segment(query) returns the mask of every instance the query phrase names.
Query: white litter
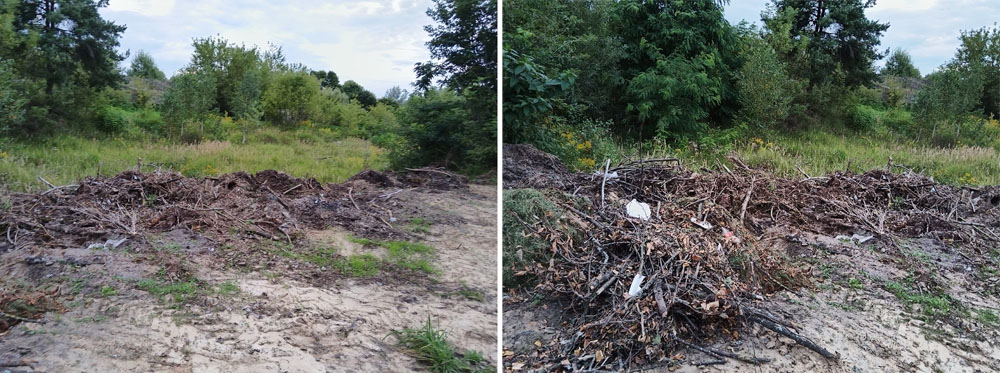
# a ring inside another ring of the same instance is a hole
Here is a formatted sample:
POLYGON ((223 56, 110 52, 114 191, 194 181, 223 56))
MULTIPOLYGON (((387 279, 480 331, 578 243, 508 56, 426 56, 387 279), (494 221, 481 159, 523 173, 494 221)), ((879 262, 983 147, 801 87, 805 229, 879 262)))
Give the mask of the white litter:
POLYGON ((863 236, 858 234, 854 234, 849 237, 845 235, 839 235, 835 237, 835 239, 845 241, 857 241, 858 244, 863 244, 868 241, 874 238, 874 236, 863 236))
POLYGON ((605 175, 607 179, 614 179, 619 177, 617 171, 615 171, 605 174, 602 170, 598 170, 594 172, 594 175, 598 177, 605 177, 605 175))
POLYGON ((649 204, 640 202, 634 199, 633 199, 627 204, 626 209, 629 216, 635 218, 639 218, 643 220, 649 220, 651 213, 649 204))
POLYGON ((105 243, 95 243, 88 246, 88 249, 102 249, 104 250, 115 249, 127 240, 127 238, 123 238, 116 240, 108 239, 105 243))
POLYGON ((628 294, 630 298, 635 297, 640 295, 642 291, 641 285, 645 277, 641 274, 636 274, 632 281, 628 294))
POLYGON ((692 223, 706 230, 709 230, 713 228, 713 225, 706 220, 701 221, 699 222, 696 218, 692 217, 690 220, 692 223))

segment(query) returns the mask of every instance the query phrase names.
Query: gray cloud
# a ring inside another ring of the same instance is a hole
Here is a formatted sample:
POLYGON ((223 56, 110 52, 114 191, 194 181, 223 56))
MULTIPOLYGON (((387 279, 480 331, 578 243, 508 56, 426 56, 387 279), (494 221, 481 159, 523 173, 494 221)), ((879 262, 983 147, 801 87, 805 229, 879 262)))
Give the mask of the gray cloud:
POLYGON ((141 49, 150 53, 164 72, 171 76, 190 62, 192 38, 220 35, 231 41, 251 45, 266 46, 270 43, 282 46, 288 61, 303 64, 312 69, 336 71, 342 81, 355 80, 379 96, 394 85, 406 88, 414 79, 413 64, 430 59, 424 44, 429 38, 422 27, 433 22, 424 12, 432 5, 430 0, 354 0, 318 3, 304 0, 281 1, 241 0, 234 1, 212 0, 114 0, 109 7, 101 10, 103 17, 128 27, 121 40, 121 48, 136 51, 141 49))
MULTIPOLYGON (((881 0, 867 13, 870 18, 889 23, 890 27, 882 38, 882 48, 901 48, 910 52, 917 67, 925 74, 933 71, 953 57, 960 43, 958 39, 962 31, 994 26, 1000 17, 1000 2, 993 0, 881 0)), ((770 0, 738 0, 733 2, 726 9, 726 18, 734 23, 744 20, 753 21, 759 24, 760 14, 770 0)))

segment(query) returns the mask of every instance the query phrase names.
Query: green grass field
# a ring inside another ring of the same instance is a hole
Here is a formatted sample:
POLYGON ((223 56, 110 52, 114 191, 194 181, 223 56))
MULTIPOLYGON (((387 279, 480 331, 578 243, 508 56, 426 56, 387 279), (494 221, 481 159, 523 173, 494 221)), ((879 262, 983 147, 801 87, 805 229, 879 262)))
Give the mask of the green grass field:
MULTIPOLYGON (((872 135, 840 134, 819 130, 786 133, 775 133, 747 139, 733 145, 732 152, 750 166, 771 169, 778 177, 803 178, 796 165, 811 176, 820 176, 837 171, 845 171, 849 165, 852 172, 859 172, 885 168, 890 156, 895 164, 903 165, 941 182, 956 185, 1000 185, 1000 151, 991 147, 958 146, 951 148, 936 147, 898 137, 872 135)), ((690 168, 706 167, 716 169, 720 160, 731 167, 731 163, 718 154, 704 149, 696 154, 690 149, 676 149, 658 148, 645 156, 649 158, 678 156, 690 168)), ((903 172, 901 168, 894 168, 893 172, 903 172)))
POLYGON ((151 140, 91 139, 69 136, 56 137, 34 142, 8 144, 0 150, 0 185, 17 192, 45 190, 49 188, 38 180, 39 175, 55 185, 66 185, 95 174, 112 175, 128 169, 135 169, 138 157, 143 158, 144 170, 149 172, 156 166, 180 172, 186 176, 197 177, 241 171, 251 172, 272 169, 285 172, 297 177, 311 177, 323 182, 341 182, 365 168, 380 170, 387 166, 384 151, 364 140, 355 138, 321 139, 292 132, 282 132, 275 130, 263 130, 250 136, 247 145, 225 141, 213 141, 190 145, 151 140))

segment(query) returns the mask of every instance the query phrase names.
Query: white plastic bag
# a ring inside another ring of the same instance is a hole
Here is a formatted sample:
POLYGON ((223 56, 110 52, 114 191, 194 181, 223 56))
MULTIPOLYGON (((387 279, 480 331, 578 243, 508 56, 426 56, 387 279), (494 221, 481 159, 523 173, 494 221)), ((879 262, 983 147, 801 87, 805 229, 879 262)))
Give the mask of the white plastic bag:
POLYGON ((639 202, 633 198, 626 206, 627 214, 631 217, 635 218, 639 218, 645 221, 648 221, 651 215, 650 204, 639 202))
POLYGON ((628 294, 630 298, 635 297, 640 295, 642 291, 641 285, 645 277, 641 274, 636 274, 632 281, 628 294))

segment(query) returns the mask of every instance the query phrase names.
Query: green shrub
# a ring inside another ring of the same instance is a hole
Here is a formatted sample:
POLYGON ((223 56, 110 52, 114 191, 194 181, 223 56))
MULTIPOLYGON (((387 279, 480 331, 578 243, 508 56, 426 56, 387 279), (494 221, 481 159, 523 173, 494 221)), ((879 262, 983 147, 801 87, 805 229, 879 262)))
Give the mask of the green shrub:
POLYGON ((159 112, 153 109, 145 108, 134 113, 134 124, 141 130, 154 134, 162 134, 164 130, 164 122, 159 112))
POLYGON ((908 133, 913 129, 914 121, 911 112, 901 109, 896 108, 885 112, 881 119, 882 123, 889 128, 895 131, 903 133, 908 133))
POLYGON ((132 124, 132 113, 125 109, 114 106, 106 106, 99 109, 97 114, 99 119, 97 123, 98 129, 106 133, 114 134, 126 132, 132 124))
POLYGON ((849 123, 853 130, 869 130, 874 128, 878 125, 880 118, 880 113, 878 110, 866 105, 855 105, 852 110, 851 115, 851 119, 849 123))
POLYGON ((27 113, 26 106, 28 102, 23 87, 25 81, 16 75, 11 61, 0 60, 0 131, 5 131, 20 126, 23 122, 27 113))

